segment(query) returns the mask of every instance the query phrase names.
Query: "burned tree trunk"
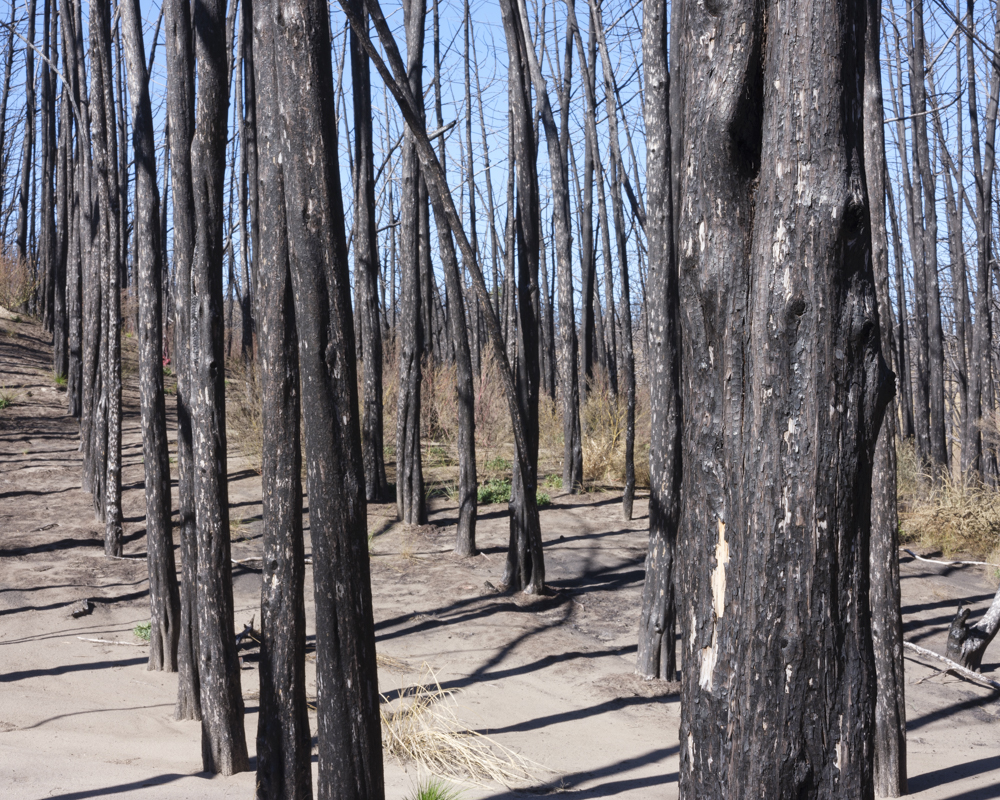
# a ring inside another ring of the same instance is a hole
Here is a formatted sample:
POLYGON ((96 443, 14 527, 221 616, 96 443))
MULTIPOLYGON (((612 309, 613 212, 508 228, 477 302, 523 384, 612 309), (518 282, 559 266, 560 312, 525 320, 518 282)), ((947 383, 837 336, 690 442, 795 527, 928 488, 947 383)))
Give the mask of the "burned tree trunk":
MULTIPOLYGON (((883 797, 897 797, 907 793, 905 691, 899 569, 899 523, 897 511, 896 450, 897 424, 896 403, 890 402, 885 413, 874 454, 871 508, 870 601, 876 682, 874 776, 876 792, 883 797)), ((869 195, 872 245, 872 260, 878 306, 881 353, 888 355, 894 352, 889 274, 885 200, 886 164, 883 116, 883 104, 878 32, 881 28, 881 0, 866 0, 868 35, 865 40, 864 105, 864 138, 865 176, 869 195)))
POLYGON ((202 757, 204 770, 229 775, 249 769, 244 727, 240 673, 234 632, 225 414, 225 370, 223 316, 223 200, 229 90, 225 0, 195 4, 194 27, 198 69, 196 125, 191 145, 191 166, 195 235, 191 265, 188 370, 192 418, 195 516, 197 536, 197 597, 199 664, 202 718, 202 757))
MULTIPOLYGON (((396 489, 398 516, 405 524, 423 525, 427 520, 420 446, 420 425, 422 361, 425 332, 421 307, 432 302, 430 297, 421 298, 420 219, 420 166, 412 133, 408 129, 403 140, 400 193, 400 279, 398 332, 399 342, 399 390, 397 410, 396 451, 396 489)), ((407 0, 404 6, 408 64, 407 69, 410 90, 414 96, 422 98, 422 62, 426 0, 407 0)))
POLYGON ((354 234, 355 278, 360 302, 357 311, 361 323, 363 355, 363 399, 362 447, 365 469, 365 493, 368 502, 386 502, 389 492, 384 461, 382 385, 383 351, 378 298, 378 266, 375 209, 375 189, 370 69, 367 57, 352 32, 351 37, 351 69, 353 86, 355 166, 355 219, 354 234))
POLYGON ((645 110, 648 196, 646 232, 649 249, 648 297, 651 428, 650 463, 649 542, 639 630, 637 673, 645 677, 674 680, 676 672, 674 573, 675 544, 680 513, 681 453, 681 426, 678 286, 673 236, 673 223, 670 110, 670 80, 667 59, 666 0, 645 0, 643 7, 643 65, 646 83, 645 110))
POLYGON ((873 797, 874 672, 868 599, 871 469, 877 435, 892 389, 881 355, 863 157, 863 88, 866 5, 858 0, 796 0, 782 5, 780 25, 758 3, 740 2, 719 8, 685 0, 675 5, 671 111, 675 140, 677 235, 683 360, 684 454, 679 600, 684 656, 680 742, 680 796, 684 798, 784 797, 864 799, 873 797))
MULTIPOLYGON (((258 262, 259 357, 262 403, 265 416, 262 472, 264 529, 261 613, 260 705, 257 738, 257 797, 261 800, 311 797, 311 747, 305 682, 304 544, 303 539, 300 426, 300 383, 297 330, 292 285, 282 166, 275 154, 281 153, 282 123, 271 104, 262 105, 257 137, 265 156, 260 174, 267 223, 262 226, 258 262)), ((266 95, 277 90, 274 74, 268 67, 284 45, 276 42, 268 5, 257 0, 256 25, 245 28, 245 35, 258 37, 253 48, 261 54, 260 84, 266 95)))
POLYGON ((34 154, 35 114, 35 85, 34 68, 35 52, 33 47, 35 39, 36 0, 28 0, 26 4, 27 26, 26 39, 29 44, 25 49, 24 74, 24 89, 25 125, 22 143, 22 157, 17 221, 15 237, 16 254, 19 261, 26 262, 29 256, 28 245, 29 204, 32 183, 32 170, 34 154))
POLYGON ((181 557, 181 625, 178 648, 178 698, 175 715, 179 719, 201 720, 202 716, 199 655, 199 628, 197 608, 198 564, 197 535, 195 515, 192 413, 192 384, 190 378, 191 299, 191 273, 195 231, 195 217, 192 182, 191 146, 194 129, 194 54, 189 0, 168 0, 165 9, 166 23, 167 81, 172 173, 171 180, 174 232, 173 240, 174 306, 175 315, 173 360, 177 383, 177 445, 180 549, 181 557))
POLYGON ((136 202, 135 207, 137 292, 139 301, 140 394, 145 480, 147 555, 150 585, 151 628, 149 669, 173 672, 177 670, 177 648, 180 629, 180 603, 173 544, 171 513, 170 476, 162 361, 162 275, 160 229, 160 199, 156 179, 155 143, 144 48, 139 0, 122 0, 122 19, 133 127, 133 145, 136 168, 136 202))
POLYGON ((316 604, 317 706, 319 776, 318 797, 351 800, 380 800, 384 796, 373 616, 367 545, 366 514, 347 250, 341 194, 327 4, 321 0, 258 3, 255 10, 262 130, 280 132, 280 140, 271 140, 261 160, 279 175, 282 191, 261 195, 262 208, 274 207, 277 213, 266 215, 287 225, 287 249, 300 363, 316 604))

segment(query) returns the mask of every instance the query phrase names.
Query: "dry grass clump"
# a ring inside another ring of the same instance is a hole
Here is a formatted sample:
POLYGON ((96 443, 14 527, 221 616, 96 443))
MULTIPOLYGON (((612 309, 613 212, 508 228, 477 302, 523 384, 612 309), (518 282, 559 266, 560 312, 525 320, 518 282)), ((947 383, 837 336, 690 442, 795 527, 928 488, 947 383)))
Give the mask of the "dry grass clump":
POLYGON ((542 768, 488 737, 464 727, 455 714, 454 692, 442 689, 432 671, 425 663, 416 687, 391 703, 384 698, 380 709, 384 753, 403 761, 413 761, 427 769, 432 774, 443 779, 466 779, 481 783, 493 781, 508 787, 531 778, 542 768))
POLYGON ((947 558, 959 554, 982 560, 995 561, 1000 552, 1000 490, 988 486, 970 476, 958 478, 946 473, 937 484, 919 471, 912 442, 904 442, 897 448, 897 491, 901 536, 903 540, 940 550, 947 558))
MULTIPOLYGON (((613 396, 606 374, 597 371, 591 383, 582 415, 584 479, 586 483, 622 485, 625 480, 625 444, 627 403, 624 393, 613 396)), ((637 487, 649 488, 649 434, 650 428, 648 388, 644 382, 637 382, 634 464, 637 487)))
POLYGON ((27 261, 19 259, 10 252, 0 252, 0 306, 16 313, 30 300, 34 293, 37 285, 37 281, 27 261))
POLYGON ((256 363, 252 360, 247 364, 240 359, 234 359, 230 364, 230 378, 227 385, 226 425, 229 441, 235 443, 243 457, 247 460, 249 467, 259 474, 262 469, 263 447, 263 427, 262 394, 256 363))

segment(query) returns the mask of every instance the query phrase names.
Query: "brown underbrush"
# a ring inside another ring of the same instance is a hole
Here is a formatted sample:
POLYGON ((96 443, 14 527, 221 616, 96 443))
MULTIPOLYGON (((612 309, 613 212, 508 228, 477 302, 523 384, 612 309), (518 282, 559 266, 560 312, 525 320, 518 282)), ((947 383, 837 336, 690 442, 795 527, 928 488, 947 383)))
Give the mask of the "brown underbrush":
POLYGON ((12 253, 0 250, 0 306, 12 312, 17 313, 26 305, 35 292, 37 281, 27 261, 18 258, 12 253))
POLYGON ((1000 491, 969 475, 957 476, 947 472, 936 481, 921 469, 911 441, 905 441, 897 447, 897 492, 901 541, 940 551, 947 557, 962 556, 996 563, 1000 555, 1000 491))

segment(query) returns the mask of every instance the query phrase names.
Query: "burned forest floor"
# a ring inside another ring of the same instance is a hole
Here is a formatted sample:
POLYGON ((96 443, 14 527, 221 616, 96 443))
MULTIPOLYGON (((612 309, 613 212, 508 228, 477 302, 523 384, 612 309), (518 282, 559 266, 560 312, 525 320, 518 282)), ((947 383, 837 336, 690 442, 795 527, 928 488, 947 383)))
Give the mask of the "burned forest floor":
MULTIPOLYGON (((430 754, 454 761, 470 741, 487 765, 521 772, 506 785, 489 780, 454 782, 466 800, 527 798, 551 794, 577 798, 674 798, 677 794, 679 701, 676 682, 644 682, 633 675, 648 520, 646 494, 640 493, 633 521, 623 522, 619 494, 609 490, 570 496, 548 488, 552 502, 541 511, 549 595, 537 599, 497 593, 508 535, 506 505, 482 506, 477 531, 481 554, 466 560, 452 555, 457 506, 445 495, 431 498, 429 525, 411 529, 396 523, 394 505, 370 505, 368 517, 380 687, 397 740, 415 741, 430 754), (411 712, 412 731, 400 709, 417 697, 431 710, 411 712)), ((124 365, 123 496, 126 559, 106 559, 90 496, 81 491, 78 424, 66 414, 65 394, 53 378, 49 338, 35 322, 4 313, 0 319, 0 402, 0 475, 0 797, 14 800, 108 798, 251 798, 254 773, 225 778, 200 773, 200 725, 173 720, 176 675, 146 671, 147 649, 133 630, 149 619, 141 443, 134 357, 124 365)), ((1000 798, 1000 694, 954 677, 906 654, 909 781, 913 797, 961 800, 1000 798)), ((981 613, 996 590, 992 575, 981 567, 948 567, 901 556, 905 638, 941 653, 959 599, 981 613)), ((261 521, 260 477, 235 453, 229 463, 236 632, 259 622, 261 521)), ((385 755, 387 798, 410 798, 430 773, 413 759, 385 755)), ((258 693, 256 652, 251 638, 243 651, 242 685, 249 750, 254 754, 258 693)), ((306 568, 307 633, 314 632, 312 569, 306 568)), ((984 673, 1000 680, 1000 643, 985 658, 984 673)), ((314 663, 309 660, 306 671, 313 691, 314 663)))

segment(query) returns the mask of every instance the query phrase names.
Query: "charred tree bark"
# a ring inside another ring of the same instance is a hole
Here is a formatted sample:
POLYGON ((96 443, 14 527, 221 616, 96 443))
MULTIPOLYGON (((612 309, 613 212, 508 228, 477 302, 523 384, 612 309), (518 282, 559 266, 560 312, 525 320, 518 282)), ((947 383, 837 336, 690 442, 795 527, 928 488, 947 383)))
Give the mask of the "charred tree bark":
POLYGON ((671 116, 673 122, 682 342, 684 429, 683 507, 678 541, 683 654, 680 747, 680 798, 871 798, 875 687, 868 595, 871 470, 876 439, 892 387, 881 355, 864 171, 863 92, 866 4, 855 0, 796 0, 782 5, 780 25, 770 16, 777 11, 746 1, 716 9, 685 0, 674 5, 671 116), (822 102, 799 102, 815 92, 822 102))
MULTIPOLYGON (((15 49, 14 45, 16 26, 15 28, 17 4, 12 2, 10 6, 10 17, 6 25, 7 33, 5 49, 3 81, 0 90, 0 166, 4 165, 6 152, 7 112, 15 49)), ((0 209, 5 208, 5 199, 6 181, 0 179, 0 209)))
POLYGON ((181 554, 181 625, 178 650, 178 699, 175 714, 178 719, 202 720, 199 644, 200 637, 197 607, 198 567, 197 529, 195 516, 192 411, 193 404, 190 349, 191 329, 191 275, 195 233, 195 215, 192 180, 191 146, 194 132, 194 51, 189 0, 168 0, 166 7, 166 36, 168 100, 172 170, 174 307, 175 312, 173 360, 177 383, 177 446, 180 550, 181 554))
POLYGON ((675 635, 674 556, 680 509, 681 470, 681 427, 678 281, 673 235, 673 223, 670 108, 670 76, 668 71, 666 0, 645 0, 643 7, 643 66, 646 83, 645 114, 647 161, 647 215, 646 230, 649 252, 648 296, 651 433, 650 462, 649 543, 642 600, 636 672, 644 677, 674 680, 677 668, 675 635))
MULTIPOLYGON (((870 600, 876 684, 874 770, 875 790, 880 797, 898 797, 907 793, 905 690, 899 568, 899 523, 897 511, 896 450, 897 416, 895 402, 890 402, 886 409, 874 454, 871 507, 870 600)), ((867 30, 872 34, 865 37, 864 66, 864 139, 865 173, 869 197, 872 247, 871 254, 878 308, 881 353, 892 354, 895 347, 892 325, 885 198, 886 168, 880 52, 881 0, 867 0, 867 30)))
MULTIPOLYGON (((263 105, 257 140, 266 156, 260 175, 267 218, 262 227, 258 263, 259 293, 259 357, 262 399, 265 416, 263 455, 264 541, 261 612, 260 710, 257 737, 257 794, 258 800, 311 798, 311 747, 305 681, 304 545, 303 538, 300 427, 300 383, 297 330, 291 276, 282 166, 275 156, 282 148, 282 121, 270 104, 263 105)), ((277 54, 270 6, 258 0, 255 48, 262 54, 261 86, 267 91, 276 89, 274 75, 266 68, 277 54)), ((255 35, 247 25, 246 36, 255 35)))
POLYGON ((223 316, 223 197, 229 90, 225 0, 214 0, 194 5, 194 28, 198 70, 196 125, 191 145, 192 194, 195 224, 190 289, 189 389, 192 411, 195 516, 197 535, 197 602, 202 720, 202 757, 204 770, 229 775, 249 769, 244 727, 240 672, 234 634, 225 414, 225 372, 223 316))
MULTIPOLYGON (((431 297, 421 297, 423 285, 420 252, 420 165, 412 135, 408 129, 403 141, 400 192, 400 279, 398 332, 399 342, 399 390, 397 410, 396 483, 398 517, 406 524, 415 525, 425 524, 427 519, 423 480, 420 444, 421 388, 423 349, 426 335, 421 307, 429 305, 431 297)), ((414 97, 423 97, 422 84, 425 0, 406 0, 404 12, 407 41, 407 68, 410 90, 414 97)))
POLYGON ((135 237, 136 249, 134 256, 139 304, 140 392, 145 480, 147 554, 150 585, 151 628, 149 669, 172 672, 177 670, 177 648, 180 629, 180 602, 173 545, 171 513, 170 474, 163 381, 162 310, 162 274, 160 228, 160 199, 156 179, 156 159, 153 120, 149 95, 139 0, 123 0, 121 9, 131 107, 133 141, 136 169, 135 237))
MULTIPOLYGON (((55 18, 52 12, 53 0, 43 0, 42 70, 40 78, 41 88, 40 115, 41 140, 40 201, 40 233, 38 247, 39 272, 42 283, 39 289, 40 310, 44 329, 53 333, 53 353, 60 349, 55 339, 53 321, 58 267, 56 259, 55 199, 54 190, 56 167, 55 119, 56 115, 55 90, 56 85, 52 69, 57 59, 57 49, 52 49, 51 44, 56 41, 54 30, 55 18)), ((59 373, 54 364, 54 374, 65 374, 59 373)))
POLYGON ((370 68, 356 36, 351 33, 351 69, 353 86, 355 166, 355 219, 354 234, 355 278, 360 302, 357 312, 360 317, 363 348, 362 448, 365 468, 365 493, 368 502, 386 502, 389 494, 384 462, 382 384, 383 351, 378 299, 378 267, 375 212, 375 190, 370 68))
MULTIPOLYGON (((538 442, 538 321, 534 311, 538 294, 539 238, 539 203, 534 132, 529 78, 538 68, 529 44, 523 5, 501 0, 501 10, 509 55, 509 85, 508 92, 517 184, 515 226, 517 269, 517 307, 518 311, 516 385, 517 398, 526 427, 526 458, 514 464, 510 505, 510 535, 503 584, 511 590, 523 590, 527 593, 541 593, 544 589, 544 566, 536 502, 536 485, 538 442)), ((545 96, 539 93, 540 103, 545 96)))
POLYGON ((120 209, 117 185, 117 130, 111 78, 111 47, 110 8, 105 0, 98 0, 91 7, 89 23, 93 106, 92 131, 94 166, 98 187, 100 237, 102 338, 99 343, 102 386, 93 434, 96 438, 94 470, 104 470, 103 481, 95 493, 99 516, 105 523, 104 545, 106 556, 121 556, 123 549, 121 494, 121 459, 120 254, 120 209))
POLYGON ((35 116, 35 87, 34 66, 35 52, 33 47, 35 40, 36 0, 27 0, 26 7, 27 23, 26 40, 31 44, 25 48, 24 76, 25 81, 24 88, 25 125, 22 143, 22 156, 17 223, 15 237, 16 254, 19 261, 26 262, 29 256, 28 243, 29 205, 32 182, 32 170, 34 154, 35 116))
POLYGON ((262 129, 280 131, 281 139, 261 159, 277 172, 283 192, 261 195, 262 207, 274 206, 287 225, 287 244, 300 362, 316 602, 317 710, 319 761, 318 797, 363 800, 384 798, 373 615, 367 545, 366 514, 347 250, 341 194, 327 4, 321 0, 257 4, 255 28, 260 56, 256 73, 260 85, 262 129), (270 49, 262 44, 264 37, 271 37, 270 49))

